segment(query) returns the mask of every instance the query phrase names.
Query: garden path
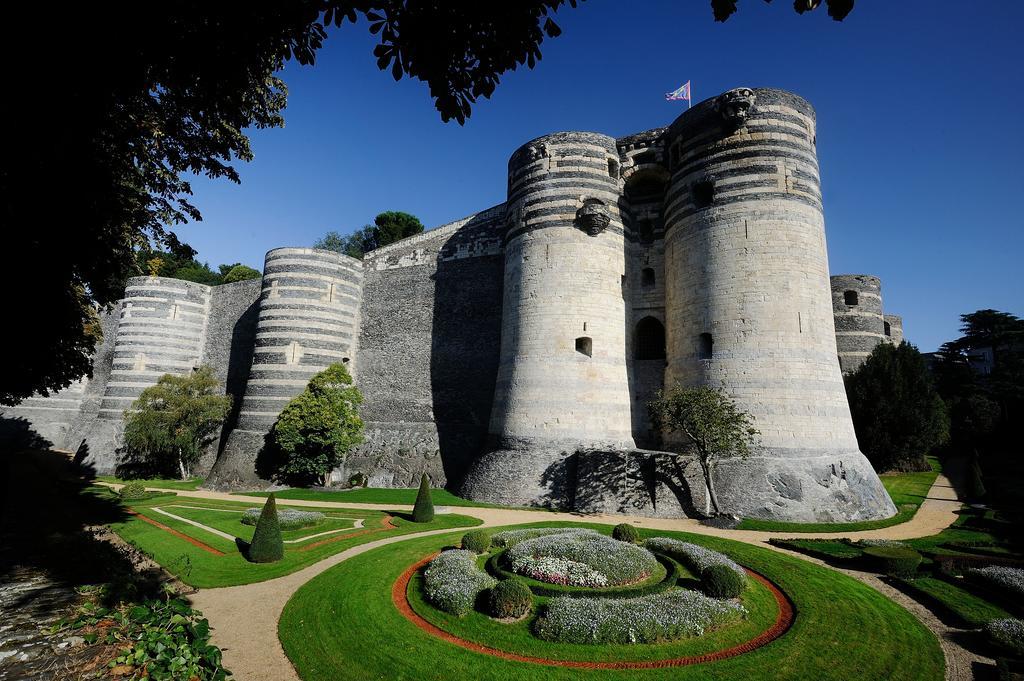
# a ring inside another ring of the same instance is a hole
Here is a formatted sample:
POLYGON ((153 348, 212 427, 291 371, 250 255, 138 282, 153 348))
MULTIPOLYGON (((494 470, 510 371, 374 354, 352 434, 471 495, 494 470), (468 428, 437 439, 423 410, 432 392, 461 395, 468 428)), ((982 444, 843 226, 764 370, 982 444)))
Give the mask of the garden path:
MULTIPOLYGON (((451 528, 384 538, 348 549, 301 570, 279 578, 253 584, 199 591, 191 597, 197 609, 203 612, 213 627, 212 642, 223 649, 225 667, 233 671, 235 678, 251 681, 298 681, 298 676, 284 652, 277 635, 277 625, 285 604, 298 588, 320 573, 352 557, 385 545, 436 534, 453 533, 451 528)), ((457 507, 453 512, 478 518, 488 527, 550 521, 582 521, 614 524, 625 522, 649 529, 685 531, 727 538, 780 550, 765 543, 772 537, 792 537, 794 533, 783 533, 712 528, 692 519, 666 519, 604 514, 598 515, 477 507, 457 507)), ((956 520, 960 502, 948 478, 940 473, 914 518, 903 524, 867 531, 831 533, 799 533, 800 537, 843 538, 908 539, 938 534, 956 520)), ((946 681, 966 681, 972 678, 971 662, 984 661, 963 648, 955 640, 959 632, 943 624, 930 611, 872 575, 839 569, 860 580, 906 608, 937 635, 946 657, 946 681)), ((404 510, 412 507, 390 504, 364 504, 278 499, 279 505, 380 510, 404 510)), ((177 491, 178 497, 187 497, 263 503, 264 498, 201 490, 177 491)), ((803 554, 790 553, 802 559, 825 565, 803 554)))

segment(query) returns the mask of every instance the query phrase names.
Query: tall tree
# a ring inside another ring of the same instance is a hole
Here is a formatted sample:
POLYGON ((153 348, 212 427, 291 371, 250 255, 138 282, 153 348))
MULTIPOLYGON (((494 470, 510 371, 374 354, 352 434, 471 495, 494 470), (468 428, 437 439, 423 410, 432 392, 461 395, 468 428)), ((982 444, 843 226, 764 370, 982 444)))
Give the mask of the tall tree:
POLYGON ((753 418, 739 407, 723 390, 706 386, 676 387, 665 394, 661 394, 648 405, 654 427, 667 433, 682 433, 701 466, 709 498, 715 514, 721 513, 714 482, 714 471, 716 463, 721 459, 734 457, 747 458, 760 433, 753 426, 753 418))
POLYGON ((423 232, 425 228, 416 216, 400 211, 389 211, 377 214, 372 225, 367 225, 347 236, 343 236, 332 230, 314 243, 314 247, 343 253, 352 257, 360 259, 367 253, 378 248, 423 232))

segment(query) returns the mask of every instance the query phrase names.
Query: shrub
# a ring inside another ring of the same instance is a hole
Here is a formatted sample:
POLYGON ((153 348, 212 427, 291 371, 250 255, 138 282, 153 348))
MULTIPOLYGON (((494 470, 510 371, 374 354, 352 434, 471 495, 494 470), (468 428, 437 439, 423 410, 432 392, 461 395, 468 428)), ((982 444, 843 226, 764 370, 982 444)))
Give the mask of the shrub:
POLYGON ((636 543, 639 537, 637 529, 633 525, 626 523, 616 525, 613 529, 612 536, 616 540, 630 543, 636 543))
POLYGON ((647 540, 643 545, 649 550, 665 554, 680 561, 702 578, 704 571, 714 565, 723 565, 732 570, 746 583, 746 574, 743 568, 723 554, 698 545, 664 537, 656 537, 647 540))
POLYGON ((509 579, 500 582, 491 589, 488 600, 490 613, 493 617, 501 619, 518 619, 526 615, 531 610, 533 601, 532 593, 526 584, 516 579, 509 579))
MULTIPOLYGON (((325 517, 323 513, 314 511, 303 511, 291 508, 286 508, 278 511, 278 524, 281 530, 298 529, 315 525, 323 521, 325 517)), ((244 511, 241 522, 246 525, 256 525, 263 509, 251 508, 244 511)))
POLYGON ((357 472, 350 476, 348 482, 349 487, 353 488, 358 487, 367 487, 369 479, 365 473, 357 472))
POLYGON ((145 499, 148 495, 144 484, 140 481, 129 481, 121 488, 119 494, 122 499, 132 500, 145 499))
POLYGON ((549 583, 594 587, 612 586, 640 581, 654 573, 658 567, 657 559, 647 550, 631 544, 627 544, 597 533, 575 533, 542 536, 522 541, 506 551, 506 559, 515 572, 549 583))
POLYGON ((424 573, 424 591, 427 600, 440 610, 461 617, 472 609, 480 592, 495 585, 496 581, 477 567, 475 554, 465 550, 449 550, 443 552, 428 565, 424 573))
POLYGON ((580 598, 560 597, 552 599, 534 625, 534 633, 543 640, 583 644, 620 644, 657 643, 702 635, 708 631, 745 616, 746 610, 740 605, 731 602, 712 599, 696 591, 675 588, 662 593, 634 598, 613 599, 607 598, 580 598))
POLYGON ((429 481, 426 473, 423 473, 414 506, 412 516, 413 521, 419 523, 431 522, 434 518, 434 509, 429 481))
POLYGON ((1024 656, 1024 620, 1012 618, 992 620, 985 624, 985 631, 990 641, 997 646, 1018 657, 1024 656))
POLYGON ((467 533, 462 537, 461 544, 462 548, 473 552, 479 554, 486 552, 491 544, 491 538, 489 533, 484 530, 474 530, 467 533))
POLYGON ((723 564, 715 564, 707 567, 701 574, 701 585, 705 594, 713 598, 728 599, 739 597, 746 585, 746 580, 730 567, 723 564))
POLYGON ((872 547, 906 547, 907 543, 898 540, 882 539, 860 539, 853 543, 855 545, 863 548, 872 547))
POLYGON ((224 276, 221 283, 226 284, 253 279, 262 278, 261 272, 253 268, 240 264, 233 266, 224 276))
POLYGON ((876 569, 888 575, 904 577, 913 575, 922 561, 922 555, 915 550, 907 547, 895 546, 868 546, 863 552, 865 559, 871 563, 876 569))
POLYGON ((492 537, 492 544, 497 547, 502 548, 510 548, 523 541, 542 536, 561 534, 596 534, 595 530, 587 528, 569 527, 554 527, 552 528, 528 528, 499 532, 492 537))
POLYGON ((1002 566, 990 566, 980 568, 971 568, 966 571, 968 576, 974 580, 995 588, 1019 598, 1024 598, 1024 569, 1002 566))
POLYGON ((284 550, 282 537, 277 515, 275 495, 271 493, 268 498, 257 521, 252 539, 248 548, 248 557, 250 561, 257 563, 264 563, 275 562, 283 558, 284 550))

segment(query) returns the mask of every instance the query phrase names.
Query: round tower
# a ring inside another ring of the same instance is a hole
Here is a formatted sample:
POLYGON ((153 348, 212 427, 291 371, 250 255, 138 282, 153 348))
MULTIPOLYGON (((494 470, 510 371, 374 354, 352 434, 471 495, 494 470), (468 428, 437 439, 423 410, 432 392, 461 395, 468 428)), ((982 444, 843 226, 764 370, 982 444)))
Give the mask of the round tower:
POLYGON ((572 490, 566 458, 581 448, 631 448, 633 444, 626 357, 625 254, 623 228, 618 205, 620 195, 619 158, 614 138, 594 133, 566 132, 540 137, 515 151, 509 163, 502 333, 499 369, 489 431, 496 449, 477 460, 467 476, 463 492, 473 498, 519 504, 564 502, 572 490))
POLYGON ((838 357, 842 373, 849 373, 859 368, 877 345, 886 339, 880 279, 874 276, 861 274, 834 275, 830 278, 838 357))
POLYGON ((901 344, 904 340, 903 323, 902 317, 898 315, 885 314, 884 317, 884 333, 887 341, 897 345, 901 344))
POLYGON ((362 265, 360 261, 332 251, 287 247, 271 250, 266 255, 252 363, 236 427, 231 434, 210 476, 218 482, 255 479, 254 461, 267 433, 288 401, 303 391, 311 377, 333 363, 345 363, 354 376, 359 304, 361 299, 362 265))
MULTIPOLYGON (((859 451, 838 363, 832 311, 816 150, 815 114, 806 100, 780 90, 739 88, 693 107, 670 126, 668 141, 671 178, 665 201, 666 336, 667 350, 666 387, 701 385, 721 387, 751 416, 760 433, 754 453, 747 459, 725 459, 716 466, 715 483, 723 511, 743 516, 802 521, 843 521, 888 517, 896 511, 870 464, 859 451)), ((682 442, 667 435, 669 446, 682 442)))

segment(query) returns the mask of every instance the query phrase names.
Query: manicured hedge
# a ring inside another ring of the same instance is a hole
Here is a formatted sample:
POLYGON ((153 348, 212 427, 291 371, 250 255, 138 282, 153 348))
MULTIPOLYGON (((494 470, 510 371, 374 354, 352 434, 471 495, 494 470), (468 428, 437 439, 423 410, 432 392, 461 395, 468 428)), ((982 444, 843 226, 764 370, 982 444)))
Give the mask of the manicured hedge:
POLYGON ((888 575, 903 577, 913 575, 923 560, 921 554, 911 548, 899 546, 872 546, 864 549, 864 559, 875 569, 888 575))
POLYGON ((546 597, 556 597, 560 596, 571 597, 612 598, 632 597, 663 592, 676 585, 682 574, 679 564, 667 557, 655 554, 655 558, 666 570, 666 576, 659 581, 641 585, 600 589, 591 589, 543 583, 535 580, 526 580, 503 565, 504 551, 490 557, 486 564, 486 571, 502 580, 519 579, 525 582, 534 595, 546 597))
POLYGON ((283 541, 277 515, 275 495, 271 493, 267 499, 255 527, 252 539, 247 552, 249 561, 257 563, 267 563, 279 561, 283 558, 284 552, 283 541))
POLYGON ((472 530, 464 535, 461 540, 461 547, 466 550, 479 554, 485 553, 489 549, 491 542, 491 536, 486 530, 472 530))
POLYGON ((612 533, 612 537, 617 540, 630 543, 636 543, 639 537, 636 527, 627 523, 622 523, 614 527, 612 533))
POLYGON ((746 579, 728 566, 724 565, 710 565, 701 574, 701 587, 705 594, 713 598, 728 599, 739 597, 746 585, 746 579))
POLYGON ((489 612, 493 617, 501 619, 519 619, 531 611, 533 603, 533 596, 528 586, 518 579, 509 579, 500 582, 491 589, 488 596, 489 612))
POLYGON ((440 610, 458 616, 463 616, 472 610, 480 593, 496 585, 496 580, 489 575, 479 570, 476 563, 476 555, 470 551, 454 549, 442 552, 439 556, 429 563, 424 573, 424 592, 428 601, 440 610))
POLYGON ((431 493, 429 481, 427 475, 423 472, 412 514, 412 521, 418 523, 424 523, 431 522, 434 518, 435 513, 431 493))
POLYGON ((149 496, 144 484, 138 481, 129 481, 123 485, 119 492, 120 498, 128 500, 138 500, 146 498, 149 496))

